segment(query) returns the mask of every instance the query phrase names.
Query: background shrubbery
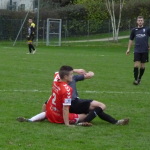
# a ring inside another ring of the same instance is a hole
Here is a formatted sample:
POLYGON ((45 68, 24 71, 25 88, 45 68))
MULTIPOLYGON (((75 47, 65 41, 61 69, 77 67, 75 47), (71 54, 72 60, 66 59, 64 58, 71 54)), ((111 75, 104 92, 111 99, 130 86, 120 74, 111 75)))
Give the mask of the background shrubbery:
MULTIPOLYGON (((51 18, 62 19, 63 22, 62 27, 62 34, 65 36, 73 36, 84 35, 89 36, 89 34, 109 33, 112 31, 110 22, 109 20, 110 18, 105 5, 104 0, 71 0, 73 1, 67 0, 41 0, 40 11, 40 23, 39 27, 40 37, 45 36, 46 31, 46 22, 47 18, 51 18)), ((145 19, 146 25, 150 25, 150 0, 142 0, 144 1, 136 0, 125 0, 124 7, 122 13, 122 19, 120 27, 120 31, 124 31, 130 29, 136 25, 136 21, 137 16, 142 15, 145 19)), ((27 13, 22 11, 16 11, 0 10, 0 39, 5 39, 9 40, 14 39, 27 13)), ((37 16, 37 12, 30 12, 27 18, 33 18, 36 22, 37 16)), ((25 37, 27 24, 25 24, 21 33, 20 38, 25 37)), ((116 19, 119 15, 119 4, 116 3, 115 7, 116 19)))

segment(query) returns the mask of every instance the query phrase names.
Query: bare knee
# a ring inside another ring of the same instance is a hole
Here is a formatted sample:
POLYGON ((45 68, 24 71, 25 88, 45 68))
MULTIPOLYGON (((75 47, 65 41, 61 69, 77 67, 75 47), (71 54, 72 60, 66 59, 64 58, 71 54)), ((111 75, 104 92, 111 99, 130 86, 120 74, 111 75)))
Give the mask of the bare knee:
POLYGON ((90 110, 92 110, 97 107, 103 108, 101 109, 104 110, 106 109, 106 105, 103 103, 93 100, 90 105, 90 110))
POLYGON ((43 104, 42 107, 42 112, 45 112, 46 110, 46 104, 43 104))
POLYGON ((104 110, 106 109, 106 105, 102 103, 101 103, 99 107, 103 108, 101 109, 104 110))

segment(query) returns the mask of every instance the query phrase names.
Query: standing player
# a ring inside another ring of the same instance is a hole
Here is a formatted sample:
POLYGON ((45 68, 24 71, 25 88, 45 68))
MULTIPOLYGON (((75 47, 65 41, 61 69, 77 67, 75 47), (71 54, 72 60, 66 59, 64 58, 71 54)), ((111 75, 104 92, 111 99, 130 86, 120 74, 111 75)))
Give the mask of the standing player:
MULTIPOLYGON (((69 108, 71 104, 72 87, 68 86, 68 83, 72 81, 73 69, 72 67, 68 66, 62 66, 59 71, 60 80, 58 81, 54 81, 53 83, 52 90, 52 94, 49 99, 46 106, 46 112, 43 112, 29 119, 26 119, 22 117, 17 118, 17 120, 21 122, 28 121, 34 122, 36 121, 40 121, 46 118, 51 122, 54 123, 63 123, 67 126, 71 126, 71 124, 74 124, 80 121, 80 122, 84 120, 87 115, 83 114, 77 115, 79 114, 69 113, 69 108)), ((80 125, 89 126, 92 124, 84 122, 82 123, 78 124, 80 125)))
POLYGON ((29 19, 28 22, 29 23, 28 30, 28 34, 27 38, 28 42, 29 53, 26 54, 30 54, 33 53, 33 55, 36 51, 33 45, 33 42, 35 34, 35 24, 34 24, 32 19, 29 19))
POLYGON ((148 39, 150 35, 150 28, 144 27, 144 18, 142 16, 138 16, 137 19, 137 24, 138 26, 136 27, 131 31, 130 38, 128 45, 128 48, 126 52, 126 55, 129 55, 131 46, 132 46, 133 40, 135 39, 134 56, 134 80, 133 84, 136 85, 140 84, 140 82, 145 70, 145 63, 149 61, 148 58, 148 51, 149 47, 148 43, 148 39))

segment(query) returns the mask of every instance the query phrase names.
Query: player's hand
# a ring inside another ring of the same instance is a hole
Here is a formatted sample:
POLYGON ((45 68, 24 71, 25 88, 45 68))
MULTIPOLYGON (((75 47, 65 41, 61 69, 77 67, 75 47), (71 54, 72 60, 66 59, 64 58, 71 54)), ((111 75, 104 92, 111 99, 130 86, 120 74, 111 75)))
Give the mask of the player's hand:
POLYGON ((94 76, 94 72, 90 71, 88 72, 84 75, 85 80, 86 79, 89 79, 93 77, 94 76))
POLYGON ((129 49, 126 51, 126 55, 129 55, 130 54, 130 50, 129 49))

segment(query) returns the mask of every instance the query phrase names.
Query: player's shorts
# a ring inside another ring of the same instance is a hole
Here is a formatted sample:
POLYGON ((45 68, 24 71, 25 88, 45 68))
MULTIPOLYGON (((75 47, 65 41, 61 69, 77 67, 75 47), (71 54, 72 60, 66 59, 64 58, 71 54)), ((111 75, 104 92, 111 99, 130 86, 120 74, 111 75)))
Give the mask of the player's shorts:
MULTIPOLYGON (((63 125, 64 121, 63 116, 62 115, 58 113, 53 111, 53 110, 50 109, 46 111, 46 118, 52 123, 60 123, 61 124, 62 123, 63 125)), ((79 115, 74 113, 69 113, 69 122, 70 124, 74 124, 78 123, 79 119, 79 115)))
POLYGON ((70 124, 74 124, 78 123, 79 119, 79 115, 78 114, 70 113, 69 114, 69 122, 70 124))
POLYGON ((142 63, 150 62, 149 61, 149 57, 148 52, 144 53, 134 53, 134 62, 139 61, 142 63))
POLYGON ((28 42, 33 42, 34 38, 34 35, 32 34, 27 38, 28 42))
POLYGON ((89 112, 90 103, 94 100, 80 99, 76 98, 75 100, 72 100, 71 105, 69 111, 70 113, 81 114, 88 114, 89 112))

